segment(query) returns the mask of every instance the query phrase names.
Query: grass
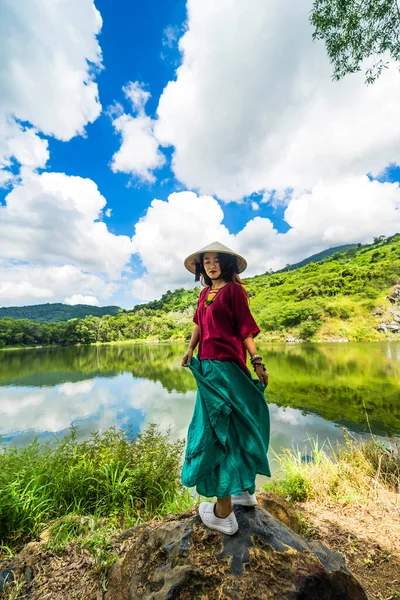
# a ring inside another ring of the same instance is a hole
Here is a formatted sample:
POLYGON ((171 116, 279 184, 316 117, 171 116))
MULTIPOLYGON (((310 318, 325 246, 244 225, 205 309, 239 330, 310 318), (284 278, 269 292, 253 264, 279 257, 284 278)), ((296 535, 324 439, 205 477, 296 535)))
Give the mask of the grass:
POLYGON ((319 445, 317 440, 308 440, 312 450, 306 455, 298 449, 285 449, 279 455, 275 453, 273 458, 279 463, 279 469, 273 479, 265 484, 264 489, 280 494, 290 501, 296 502, 315 501, 325 502, 330 500, 342 504, 364 504, 377 497, 384 491, 400 493, 400 446, 398 442, 384 443, 374 437, 365 441, 355 440, 345 431, 345 444, 336 448, 326 444, 319 445))
POLYGON ((168 433, 162 434, 155 425, 151 425, 135 438, 129 433, 111 428, 101 434, 96 432, 87 440, 78 442, 76 428, 72 428, 69 435, 53 444, 36 441, 23 448, 2 447, 0 451, 0 545, 12 550, 37 537, 50 524, 61 518, 66 518, 55 530, 55 544, 64 544, 73 537, 92 541, 96 546, 96 536, 99 530, 105 539, 113 529, 133 526, 154 517, 162 517, 171 512, 180 512, 192 505, 193 501, 187 490, 180 483, 180 468, 184 441, 170 442, 168 433))
MULTIPOLYGON (((40 538, 49 553, 87 551, 92 557, 92 572, 100 578, 117 559, 115 542, 119 532, 152 519, 161 519, 167 515, 181 513, 193 507, 195 502, 189 491, 180 484, 180 473, 184 441, 173 442, 153 424, 143 432, 135 437, 131 433, 110 428, 103 433, 95 433, 86 441, 77 441, 77 429, 72 427, 69 435, 52 443, 35 441, 23 448, 0 447, 0 554, 2 558, 10 558, 28 541, 40 538)), ((322 503, 363 504, 379 497, 383 491, 400 492, 400 446, 395 443, 385 444, 373 438, 367 441, 357 441, 346 433, 344 446, 334 448, 327 443, 320 445, 317 440, 308 440, 311 448, 305 462, 304 453, 297 449, 288 449, 274 455, 279 464, 279 471, 265 486, 266 490, 281 494, 292 502, 318 501, 322 503)), ((9 598, 18 593, 20 583, 8 587, 9 598)))

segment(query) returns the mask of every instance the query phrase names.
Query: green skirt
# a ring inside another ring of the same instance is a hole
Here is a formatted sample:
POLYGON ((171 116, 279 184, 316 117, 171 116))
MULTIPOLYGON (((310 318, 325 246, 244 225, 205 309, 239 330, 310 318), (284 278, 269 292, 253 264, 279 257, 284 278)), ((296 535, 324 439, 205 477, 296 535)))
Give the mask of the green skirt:
POLYGON ((235 362, 204 359, 203 361, 193 356, 191 365, 186 363, 195 377, 198 389, 195 408, 188 432, 187 443, 181 479, 183 484, 188 487, 195 487, 201 496, 222 498, 234 494, 241 494, 243 489, 248 489, 251 494, 255 492, 255 482, 256 474, 271 476, 267 455, 270 433, 269 409, 264 394, 265 389, 258 379, 252 378, 249 369, 247 375, 235 362))

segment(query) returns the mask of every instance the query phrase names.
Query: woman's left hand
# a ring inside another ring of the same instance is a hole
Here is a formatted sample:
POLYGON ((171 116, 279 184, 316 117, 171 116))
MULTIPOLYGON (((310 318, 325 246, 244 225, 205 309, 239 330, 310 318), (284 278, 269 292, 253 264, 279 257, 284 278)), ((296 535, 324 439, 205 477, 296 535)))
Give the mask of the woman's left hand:
POLYGON ((263 366, 260 364, 255 366, 255 370, 256 374, 258 377, 262 386, 265 387, 268 385, 268 372, 263 370, 263 366))

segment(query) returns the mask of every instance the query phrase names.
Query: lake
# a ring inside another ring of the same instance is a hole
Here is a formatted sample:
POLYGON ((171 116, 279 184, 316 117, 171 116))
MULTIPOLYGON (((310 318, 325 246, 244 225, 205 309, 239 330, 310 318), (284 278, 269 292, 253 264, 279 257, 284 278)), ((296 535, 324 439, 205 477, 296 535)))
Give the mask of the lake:
MULTIPOLYGON (((155 422, 164 430, 170 428, 171 438, 185 438, 195 403, 196 389, 194 378, 190 371, 180 365, 187 344, 122 345, 18 350, 0 352, 0 434, 4 443, 22 446, 37 437, 44 440, 64 435, 72 425, 78 426, 78 438, 88 437, 96 429, 102 431, 111 426, 126 428, 131 425, 136 433, 155 422)), ((318 438, 320 443, 328 439, 333 443, 343 441, 344 427, 355 437, 370 436, 369 429, 379 437, 400 435, 400 342, 382 343, 343 343, 267 345, 256 344, 267 368, 270 382, 266 392, 271 418, 271 448, 277 452, 283 447, 304 446, 307 438, 318 438)))

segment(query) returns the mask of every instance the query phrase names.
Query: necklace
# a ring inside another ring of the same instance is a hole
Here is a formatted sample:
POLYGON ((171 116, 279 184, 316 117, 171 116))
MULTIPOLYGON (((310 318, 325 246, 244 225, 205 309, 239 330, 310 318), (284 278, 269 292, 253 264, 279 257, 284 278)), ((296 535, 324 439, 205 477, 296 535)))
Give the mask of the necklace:
POLYGON ((204 302, 204 306, 206 307, 210 305, 214 300, 219 290, 223 288, 227 284, 223 284, 225 285, 219 287, 214 290, 211 287, 208 293, 207 299, 204 302))

